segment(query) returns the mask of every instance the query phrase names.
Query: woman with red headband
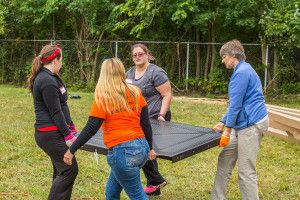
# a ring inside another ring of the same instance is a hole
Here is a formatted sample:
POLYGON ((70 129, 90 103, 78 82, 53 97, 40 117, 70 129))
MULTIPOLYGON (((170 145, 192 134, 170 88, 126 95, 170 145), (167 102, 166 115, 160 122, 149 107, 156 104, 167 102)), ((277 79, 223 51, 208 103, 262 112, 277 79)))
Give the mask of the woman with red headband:
POLYGON ((74 129, 76 131, 74 124, 72 122, 69 109, 67 103, 68 95, 64 84, 58 74, 62 64, 62 53, 59 47, 54 45, 48 45, 43 48, 38 56, 32 61, 31 75, 27 80, 29 85, 28 88, 33 96, 36 119, 34 126, 35 128, 35 140, 38 145, 50 158, 52 162, 54 171, 53 177, 53 181, 48 198, 48 200, 65 200, 70 199, 74 182, 78 172, 78 168, 75 156, 72 161, 72 165, 65 164, 63 160, 64 154, 69 148, 76 138, 73 134, 74 129))

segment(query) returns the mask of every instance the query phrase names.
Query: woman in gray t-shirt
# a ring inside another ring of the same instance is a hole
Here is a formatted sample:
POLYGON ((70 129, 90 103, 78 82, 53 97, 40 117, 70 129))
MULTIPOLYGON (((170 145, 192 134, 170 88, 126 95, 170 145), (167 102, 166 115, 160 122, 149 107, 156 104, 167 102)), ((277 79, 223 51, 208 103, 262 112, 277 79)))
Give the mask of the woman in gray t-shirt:
MULTIPOLYGON (((135 64, 126 74, 126 81, 129 83, 139 87, 148 105, 149 113, 150 118, 152 118, 164 121, 170 121, 171 119, 170 105, 171 101, 171 87, 170 82, 165 71, 161 68, 153 64, 149 63, 149 60, 155 60, 155 58, 150 55, 150 51, 145 44, 136 44, 131 47, 132 59, 135 64)), ((147 179, 147 187, 144 188, 145 193, 149 195, 160 195, 160 189, 166 185, 166 181, 161 175, 158 170, 157 160, 146 161, 147 162, 143 168, 142 168, 147 179)))

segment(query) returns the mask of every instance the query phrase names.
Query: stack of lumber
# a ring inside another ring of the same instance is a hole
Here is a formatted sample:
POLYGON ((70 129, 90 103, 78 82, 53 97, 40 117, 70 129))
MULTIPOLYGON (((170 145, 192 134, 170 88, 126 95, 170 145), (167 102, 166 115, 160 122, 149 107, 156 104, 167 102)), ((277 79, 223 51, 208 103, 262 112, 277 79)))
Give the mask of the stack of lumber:
POLYGON ((190 102, 199 103, 209 104, 220 105, 226 105, 228 104, 228 100, 226 99, 219 99, 203 98, 191 98, 183 96, 173 96, 172 99, 172 101, 190 102))
POLYGON ((284 139, 288 141, 294 142, 298 144, 300 144, 300 110, 293 109, 277 106, 267 104, 267 108, 270 121, 270 125, 267 134, 276 137, 284 139))
MULTIPOLYGON (((267 134, 276 137, 284 139, 288 141, 295 142, 295 143, 300 144, 300 110, 293 109, 284 107, 267 104, 267 108, 270 121, 270 125, 267 134)), ((173 96, 172 101, 194 102, 199 103, 211 104, 220 105, 224 105, 228 104, 228 100, 226 99, 220 99, 198 98, 189 98, 184 96, 178 97, 173 96)))

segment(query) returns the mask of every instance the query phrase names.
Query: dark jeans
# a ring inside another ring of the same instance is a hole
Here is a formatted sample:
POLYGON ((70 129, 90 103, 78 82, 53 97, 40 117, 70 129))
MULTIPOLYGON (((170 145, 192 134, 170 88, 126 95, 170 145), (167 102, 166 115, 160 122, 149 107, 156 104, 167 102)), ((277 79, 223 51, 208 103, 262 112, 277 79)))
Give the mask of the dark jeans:
MULTIPOLYGON (((161 175, 158 170, 158 164, 156 159, 152 160, 148 160, 144 166, 142 168, 144 173, 147 180, 147 186, 153 185, 154 186, 158 185, 165 181, 165 180, 161 175)), ((171 121, 171 113, 172 112, 168 111, 165 116, 166 121, 171 121)), ((158 189, 155 193, 154 195, 159 195, 161 194, 160 189, 158 189)), ((152 117, 155 119, 157 119, 157 116, 152 117)))
POLYGON ((72 190, 75 179, 78 173, 78 168, 77 163, 75 157, 73 158, 71 167, 63 162, 63 157, 67 150, 69 149, 65 142, 63 135, 57 131, 41 131, 35 130, 35 138, 36 142, 41 149, 49 156, 52 162, 53 168, 53 180, 49 195, 47 200, 69 200, 71 197, 72 190))

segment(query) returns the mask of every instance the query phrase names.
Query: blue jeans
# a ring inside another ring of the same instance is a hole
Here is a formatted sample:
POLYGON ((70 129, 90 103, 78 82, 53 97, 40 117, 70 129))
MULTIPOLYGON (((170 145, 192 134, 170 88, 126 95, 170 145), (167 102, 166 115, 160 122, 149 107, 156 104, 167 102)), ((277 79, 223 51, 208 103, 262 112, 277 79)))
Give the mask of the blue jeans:
POLYGON ((106 189, 105 193, 106 197, 106 200, 120 200, 120 194, 123 188, 129 197, 130 199, 139 200, 143 200, 148 199, 147 195, 145 194, 141 183, 140 174, 140 168, 143 167, 147 160, 149 151, 150 151, 148 143, 145 138, 139 138, 117 145, 111 148, 108 152, 107 161, 111 168, 111 171, 106 185, 106 189))

